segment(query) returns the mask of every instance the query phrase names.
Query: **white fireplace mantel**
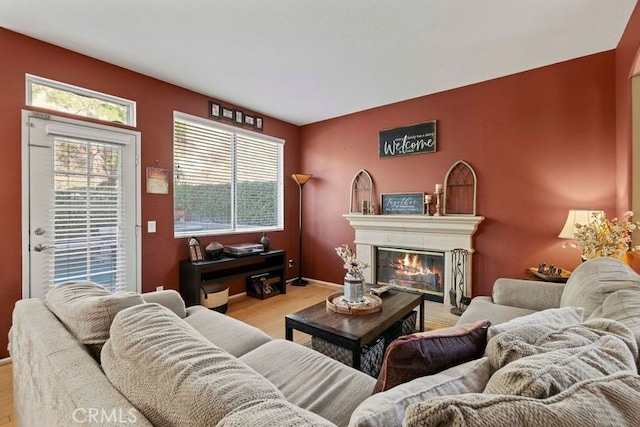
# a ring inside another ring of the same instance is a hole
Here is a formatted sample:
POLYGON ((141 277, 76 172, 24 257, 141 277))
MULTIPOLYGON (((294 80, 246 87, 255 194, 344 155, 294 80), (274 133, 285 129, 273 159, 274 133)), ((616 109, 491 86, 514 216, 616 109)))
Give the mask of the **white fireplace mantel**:
MULTIPOLYGON (((473 251, 473 236, 484 217, 480 216, 462 216, 390 215, 377 215, 345 214, 344 216, 355 230, 355 240, 357 256, 360 261, 370 264, 371 268, 365 270, 364 279, 369 282, 373 281, 375 272, 376 247, 388 247, 440 251, 445 254, 445 272, 452 272, 451 250, 460 248, 469 251, 469 258, 465 296, 471 296, 471 255, 473 251)), ((445 274, 444 288, 445 305, 451 305, 448 300, 449 291, 452 286, 452 274, 445 274)))

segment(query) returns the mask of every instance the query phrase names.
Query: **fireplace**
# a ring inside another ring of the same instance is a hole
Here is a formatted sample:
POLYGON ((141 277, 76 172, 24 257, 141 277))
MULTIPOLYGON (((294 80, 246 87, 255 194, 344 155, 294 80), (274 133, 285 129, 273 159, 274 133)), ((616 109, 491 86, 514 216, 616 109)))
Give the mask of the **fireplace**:
POLYGON ((377 247, 376 268, 375 280, 377 284, 394 286, 400 288, 424 293, 426 299, 442 303, 444 298, 444 252, 424 251, 397 248, 377 247))
MULTIPOLYGON (((354 229, 356 249, 358 259, 372 266, 364 271, 364 278, 367 282, 378 283, 392 280, 379 276, 378 270, 384 267, 379 266, 378 254, 380 249, 396 249, 401 248, 406 251, 427 254, 427 260, 422 262, 435 270, 439 268, 438 273, 440 277, 439 285, 422 285, 430 292, 425 292, 426 298, 431 299, 428 295, 438 299, 446 306, 453 306, 450 296, 452 289, 456 289, 453 272, 454 262, 451 254, 457 249, 463 249, 469 252, 468 263, 465 264, 465 274, 468 279, 465 283, 465 289, 456 293, 456 301, 463 296, 472 296, 471 275, 473 247, 473 235, 484 218, 479 216, 448 215, 442 216, 410 215, 379 215, 345 214, 345 218, 354 229), (439 260, 440 264, 437 268, 435 260, 439 260), (434 287, 442 292, 432 291, 434 287), (428 254, 436 254, 429 259, 428 254)), ((396 279, 399 284, 405 278, 396 279)))

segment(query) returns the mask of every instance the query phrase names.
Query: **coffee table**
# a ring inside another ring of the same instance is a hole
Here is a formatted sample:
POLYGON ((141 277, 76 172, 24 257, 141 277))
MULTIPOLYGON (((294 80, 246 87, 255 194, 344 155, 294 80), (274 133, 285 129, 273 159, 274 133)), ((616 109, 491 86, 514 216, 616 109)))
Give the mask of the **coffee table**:
POLYGON ((324 301, 294 313, 285 316, 285 335, 287 340, 292 341, 294 329, 325 340, 330 343, 346 348, 352 352, 352 366, 356 369, 361 370, 361 361, 362 347, 384 332, 409 313, 417 306, 419 313, 419 330, 423 331, 424 318, 423 305, 423 295, 419 294, 396 290, 389 290, 381 296, 383 303, 382 310, 373 314, 357 315, 341 314, 328 310, 324 301))

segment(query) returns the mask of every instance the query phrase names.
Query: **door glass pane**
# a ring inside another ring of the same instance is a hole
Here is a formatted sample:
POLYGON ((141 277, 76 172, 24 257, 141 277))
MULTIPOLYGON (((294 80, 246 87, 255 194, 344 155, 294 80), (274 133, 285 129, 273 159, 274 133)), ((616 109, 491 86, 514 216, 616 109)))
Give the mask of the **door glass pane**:
POLYGON ((54 187, 53 226, 54 232, 53 281, 54 285, 72 281, 90 281, 99 283, 114 291, 125 286, 125 258, 123 228, 122 146, 59 137, 54 140, 54 187))

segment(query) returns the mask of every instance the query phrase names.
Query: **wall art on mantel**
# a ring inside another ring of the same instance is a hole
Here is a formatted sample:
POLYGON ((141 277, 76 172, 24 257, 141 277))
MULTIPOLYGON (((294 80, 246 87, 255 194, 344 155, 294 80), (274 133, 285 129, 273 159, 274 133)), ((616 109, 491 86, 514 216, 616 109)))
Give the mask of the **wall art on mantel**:
POLYGON ((379 131, 379 158, 385 158, 416 154, 430 153, 436 151, 436 120, 428 122, 379 131))

